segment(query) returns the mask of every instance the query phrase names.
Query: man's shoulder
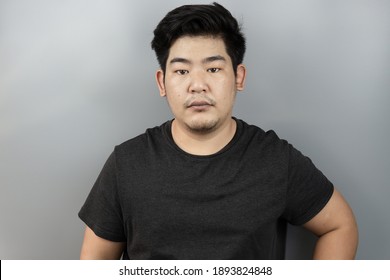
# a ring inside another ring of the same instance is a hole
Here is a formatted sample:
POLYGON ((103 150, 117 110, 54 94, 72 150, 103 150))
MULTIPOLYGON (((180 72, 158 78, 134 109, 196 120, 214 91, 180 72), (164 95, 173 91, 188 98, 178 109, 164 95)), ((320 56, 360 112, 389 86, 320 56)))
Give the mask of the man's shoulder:
POLYGON ((251 124, 239 119, 237 119, 237 121, 242 127, 243 134, 247 137, 252 137, 256 139, 258 141, 264 142, 283 143, 287 143, 287 141, 283 139, 279 138, 279 137, 275 131, 271 129, 269 130, 265 130, 257 125, 251 124))
POLYGON ((158 145, 161 141, 165 141, 167 133, 167 128, 168 130, 171 121, 167 121, 160 125, 154 127, 148 128, 142 133, 119 144, 115 146, 115 152, 123 154, 133 153, 137 153, 145 151, 145 149, 149 149, 154 146, 158 145))
POLYGON ((240 147, 247 153, 248 153, 253 157, 260 159, 266 159, 270 162, 278 161, 287 159, 291 148, 291 145, 285 140, 279 137, 279 135, 273 130, 265 130, 256 125, 246 123, 242 121, 242 138, 240 142, 241 143, 240 147))

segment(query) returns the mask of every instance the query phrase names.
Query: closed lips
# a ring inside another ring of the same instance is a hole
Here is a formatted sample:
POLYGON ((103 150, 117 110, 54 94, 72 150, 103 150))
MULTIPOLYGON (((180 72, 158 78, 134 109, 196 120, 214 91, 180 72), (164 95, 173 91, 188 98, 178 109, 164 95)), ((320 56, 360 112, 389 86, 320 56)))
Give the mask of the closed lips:
POLYGON ((191 103, 190 103, 189 107, 200 106, 205 106, 212 105, 206 101, 195 101, 191 103))

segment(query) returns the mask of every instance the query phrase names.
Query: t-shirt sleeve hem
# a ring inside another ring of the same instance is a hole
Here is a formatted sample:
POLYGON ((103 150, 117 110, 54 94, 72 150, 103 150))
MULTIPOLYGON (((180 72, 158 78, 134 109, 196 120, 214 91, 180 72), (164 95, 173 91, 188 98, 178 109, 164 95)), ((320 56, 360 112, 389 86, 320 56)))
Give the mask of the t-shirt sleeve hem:
POLYGON ((327 193, 327 194, 323 196, 321 200, 317 203, 316 203, 314 207, 310 208, 307 212, 300 216, 290 221, 291 225, 297 225, 299 226, 304 224, 309 221, 321 211, 326 205, 329 201, 333 194, 334 190, 334 186, 332 184, 331 187, 327 193))
POLYGON ((112 232, 105 229, 94 221, 86 216, 81 212, 78 215, 81 220, 94 232, 97 236, 110 241, 117 242, 126 242, 126 238, 122 236, 112 232))

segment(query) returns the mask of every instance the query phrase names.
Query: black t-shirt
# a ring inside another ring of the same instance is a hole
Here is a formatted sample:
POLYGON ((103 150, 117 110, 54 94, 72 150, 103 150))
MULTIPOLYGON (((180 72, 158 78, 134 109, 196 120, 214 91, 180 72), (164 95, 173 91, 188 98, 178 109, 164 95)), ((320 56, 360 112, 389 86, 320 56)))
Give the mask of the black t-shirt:
POLYGON ((198 156, 189 154, 180 149, 174 142, 171 133, 171 120, 117 146, 108 159, 79 214, 80 218, 100 237, 113 241, 128 242, 123 258, 138 259, 283 259, 285 250, 286 222, 297 225, 307 222, 325 206, 333 192, 333 186, 309 159, 284 140, 279 139, 273 131, 265 132, 257 127, 236 119, 237 131, 229 144, 216 154, 205 156, 198 156))

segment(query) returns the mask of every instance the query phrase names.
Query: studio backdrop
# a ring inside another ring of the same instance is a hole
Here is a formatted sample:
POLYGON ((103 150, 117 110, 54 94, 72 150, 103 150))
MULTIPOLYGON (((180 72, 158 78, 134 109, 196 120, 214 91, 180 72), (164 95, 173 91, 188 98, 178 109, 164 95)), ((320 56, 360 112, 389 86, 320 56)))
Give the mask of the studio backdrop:
MULTIPOLYGON (((78 259, 85 225, 76 217, 106 159, 116 145, 172 118, 165 99, 159 96, 154 76, 158 65, 150 45, 155 26, 169 10, 192 1, 69 0, 0 0, 0 259, 78 259)), ((354 210, 360 228, 360 242, 357 259, 390 259, 390 187, 390 0, 258 0, 219 0, 242 24, 247 40, 246 64, 248 71, 246 89, 238 94, 234 115, 266 130, 272 129, 312 159, 315 164, 342 192, 354 210)), ((315 239, 312 235, 292 226, 288 228, 287 259, 308 259, 315 239)))

